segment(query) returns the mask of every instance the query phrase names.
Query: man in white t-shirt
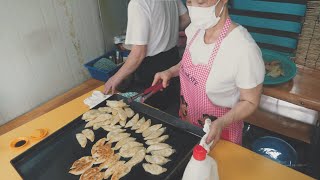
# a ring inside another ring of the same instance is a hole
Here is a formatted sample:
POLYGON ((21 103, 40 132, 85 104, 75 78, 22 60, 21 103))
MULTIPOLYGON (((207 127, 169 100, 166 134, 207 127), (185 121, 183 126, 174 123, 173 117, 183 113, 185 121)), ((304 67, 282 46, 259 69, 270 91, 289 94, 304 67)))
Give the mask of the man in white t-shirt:
MULTIPOLYGON (((190 19, 186 8, 180 0, 131 0, 128 7, 128 20, 126 36, 126 44, 133 46, 127 60, 117 73, 106 82, 105 87, 105 93, 108 93, 110 89, 114 92, 117 87, 126 77, 135 72, 136 78, 141 83, 144 88, 151 86, 155 73, 167 69, 176 64, 180 61, 178 50, 176 46, 179 38, 179 30, 183 30, 190 24, 190 19)), ((160 101, 155 104, 161 103, 160 101)))

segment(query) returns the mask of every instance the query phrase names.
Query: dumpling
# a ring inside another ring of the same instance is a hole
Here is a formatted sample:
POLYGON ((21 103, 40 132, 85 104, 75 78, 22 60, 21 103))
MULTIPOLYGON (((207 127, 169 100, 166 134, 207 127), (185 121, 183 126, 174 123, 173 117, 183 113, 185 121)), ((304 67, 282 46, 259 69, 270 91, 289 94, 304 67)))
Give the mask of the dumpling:
POLYGON ((149 174, 158 175, 162 174, 162 173, 167 171, 167 169, 160 166, 156 164, 143 163, 143 167, 145 171, 151 173, 149 174))
POLYGON ((154 139, 159 137, 165 132, 166 128, 164 127, 163 127, 159 129, 158 130, 153 132, 153 133, 148 136, 143 139, 145 140, 154 139))
POLYGON ((143 144, 135 141, 130 141, 132 142, 129 142, 122 146, 121 148, 128 149, 135 147, 142 146, 143 146, 143 144))
POLYGON ((134 114, 134 117, 130 120, 128 122, 125 126, 125 128, 131 127, 137 123, 139 119, 139 115, 138 112, 135 116, 134 114))
POLYGON ((134 156, 126 163, 127 165, 132 167, 136 165, 141 162, 142 162, 146 155, 146 149, 142 149, 135 153, 134 156))
POLYGON ((115 125, 113 126, 109 125, 105 125, 101 127, 106 131, 110 131, 108 132, 113 131, 117 131, 117 129, 121 129, 121 126, 119 125, 115 125))
POLYGON ((127 104, 122 101, 124 100, 119 101, 113 100, 107 100, 107 101, 106 105, 113 108, 122 108, 127 106, 127 104))
POLYGON ((136 153, 142 149, 146 149, 144 147, 138 146, 139 147, 135 147, 127 149, 121 148, 119 154, 121 156, 125 158, 128 158, 133 157, 136 153))
POLYGON ((145 122, 145 118, 143 116, 136 124, 132 126, 131 130, 135 130, 139 129, 144 122, 145 122))
POLYGON ((99 121, 103 121, 108 120, 112 118, 112 115, 111 114, 103 113, 103 114, 98 115, 100 116, 96 116, 98 117, 94 120, 99 121))
POLYGON ((155 131, 156 131, 162 127, 162 124, 157 124, 152 126, 151 126, 147 129, 144 131, 143 130, 142 136, 145 137, 149 136, 150 135, 155 131))
POLYGON ((106 120, 98 119, 94 119, 96 120, 92 120, 88 122, 85 126, 85 128, 88 128, 94 126, 94 124, 103 122, 106 120))
POLYGON ((126 145, 126 143, 131 142, 136 140, 137 139, 132 137, 128 137, 123 139, 119 141, 118 141, 113 149, 116 150, 120 149, 123 145, 126 145))
POLYGON ((169 157, 170 156, 174 153, 175 153, 175 150, 171 148, 165 148, 167 149, 163 149, 155 151, 151 151, 152 156, 153 155, 157 155, 165 157, 169 157))
POLYGON ((107 135, 107 141, 111 140, 113 137, 121 133, 122 132, 116 131, 110 131, 107 135))
POLYGON ((101 170, 97 167, 93 168, 91 168, 86 171, 80 176, 80 180, 90 180, 94 179, 95 180, 102 180, 104 176, 102 172, 99 171, 101 170))
POLYGON ((112 126, 116 124, 120 121, 120 119, 119 115, 114 115, 111 121, 110 125, 112 126))
POLYGON ((171 146, 165 143, 157 143, 159 144, 154 144, 149 146, 147 149, 147 153, 151 152, 152 151, 163 150, 161 149, 171 148, 171 146))
POLYGON ((164 165, 165 164, 171 160, 169 159, 168 159, 162 156, 156 155, 151 155, 153 156, 147 155, 145 157, 146 161, 152 164, 164 165))
POLYGON ((93 126, 93 130, 96 130, 103 126, 105 123, 106 122, 97 122, 99 123, 95 123, 93 126))
POLYGON ((81 146, 83 149, 85 147, 87 143, 87 139, 85 135, 81 133, 77 133, 79 134, 76 134, 76 138, 78 142, 81 146))
POLYGON ((137 133, 141 133, 145 130, 150 127, 151 123, 151 120, 149 119, 143 123, 140 127, 140 128, 135 131, 137 133))
POLYGON ((89 129, 84 129, 82 132, 82 134, 84 134, 86 138, 90 140, 92 143, 94 140, 95 136, 93 131, 89 129))
POLYGON ((112 166, 108 168, 105 172, 104 177, 104 179, 108 179, 117 169, 120 169, 118 168, 125 164, 125 161, 119 161, 117 162, 112 166))
POLYGON ((110 107, 101 107, 97 109, 101 112, 107 113, 111 113, 112 112, 112 108, 110 107))
POLYGON ((99 169, 106 169, 112 166, 118 162, 120 158, 120 155, 116 154, 112 155, 114 156, 109 157, 106 161, 99 165, 99 169))
POLYGON ((96 118, 97 116, 101 114, 101 112, 99 110, 93 109, 91 110, 90 110, 83 114, 82 119, 85 120, 92 120, 96 118))
POLYGON ((92 156, 95 158, 95 153, 96 155, 97 151, 99 151, 100 147, 105 145, 106 141, 107 141, 106 138, 102 138, 99 140, 92 146, 91 151, 92 156))
POLYGON ((130 172, 132 167, 127 165, 128 164, 126 164, 119 166, 118 169, 116 169, 111 178, 111 180, 118 180, 126 175, 130 172))
POLYGON ((120 118, 120 120, 125 121, 126 121, 128 117, 127 116, 126 112, 121 108, 119 109, 118 110, 118 115, 120 118))
POLYGON ((128 133, 121 133, 117 134, 117 135, 112 137, 108 142, 108 143, 112 143, 120 141, 120 140, 128 137, 131 135, 128 133))
POLYGON ((126 108, 124 109, 128 118, 132 118, 130 117, 134 116, 134 111, 130 108, 126 108))
POLYGON ((87 156, 83 157, 75 161, 70 169, 72 169, 68 172, 75 175, 79 175, 83 173, 87 170, 93 166, 94 159, 90 156, 87 156))
POLYGON ((170 137, 168 136, 170 135, 163 135, 163 136, 156 138, 148 140, 145 142, 148 146, 149 145, 160 143, 163 142, 170 137))

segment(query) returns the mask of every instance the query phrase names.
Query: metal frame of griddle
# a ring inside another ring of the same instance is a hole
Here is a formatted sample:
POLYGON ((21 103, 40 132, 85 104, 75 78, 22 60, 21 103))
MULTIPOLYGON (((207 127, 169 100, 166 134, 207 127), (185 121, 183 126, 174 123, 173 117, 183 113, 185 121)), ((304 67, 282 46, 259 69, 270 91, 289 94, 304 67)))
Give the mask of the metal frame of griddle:
MULTIPOLYGON (((143 113, 147 114, 151 117, 158 119, 168 124, 181 129, 200 138, 205 134, 200 127, 195 126, 182 120, 175 117, 159 110, 144 104, 143 103, 131 102, 130 105, 134 104, 136 110, 143 113)), ((63 134, 67 132, 67 130, 74 126, 76 126, 80 123, 76 121, 79 118, 75 118, 75 119, 64 126, 49 136, 45 139, 14 158, 10 162, 16 170, 21 177, 24 178, 20 171, 14 166, 20 162, 23 159, 31 154, 37 149, 42 148, 50 141, 54 138, 63 134)), ((182 173, 183 169, 187 163, 192 153, 192 148, 189 153, 182 159, 168 175, 166 179, 170 179, 174 178, 178 176, 182 173)), ((128 99, 120 95, 115 94, 109 98, 112 99, 123 99, 126 103, 128 99)), ((104 103, 106 102, 104 101, 99 104, 92 109, 94 109, 104 103)))

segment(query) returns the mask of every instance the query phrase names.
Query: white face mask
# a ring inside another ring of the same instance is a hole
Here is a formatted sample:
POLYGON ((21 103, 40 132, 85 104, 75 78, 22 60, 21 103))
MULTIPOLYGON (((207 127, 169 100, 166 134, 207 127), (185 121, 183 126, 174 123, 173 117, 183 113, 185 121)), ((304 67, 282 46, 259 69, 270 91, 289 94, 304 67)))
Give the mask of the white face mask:
POLYGON ((191 20, 191 24, 196 27, 202 29, 206 29, 210 28, 214 26, 218 23, 220 19, 220 15, 222 14, 224 7, 224 5, 222 8, 217 18, 215 14, 217 4, 220 2, 220 0, 216 3, 216 5, 209 7, 201 7, 187 6, 189 13, 190 18, 191 20))

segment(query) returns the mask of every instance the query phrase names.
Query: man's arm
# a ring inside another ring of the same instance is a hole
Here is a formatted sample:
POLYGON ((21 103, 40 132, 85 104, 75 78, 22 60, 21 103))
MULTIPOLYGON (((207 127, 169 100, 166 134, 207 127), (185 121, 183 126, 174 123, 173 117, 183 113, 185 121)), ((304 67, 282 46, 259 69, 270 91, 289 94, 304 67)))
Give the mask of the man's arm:
POLYGON ((190 23, 191 22, 188 12, 184 13, 183 15, 179 16, 179 29, 180 31, 184 31, 188 26, 190 23))
POLYGON ((126 61, 123 65, 114 76, 111 77, 105 84, 105 88, 104 93, 107 94, 111 88, 112 94, 113 94, 118 85, 128 76, 134 72, 140 65, 145 57, 146 57, 147 49, 147 45, 133 45, 132 49, 126 61))

